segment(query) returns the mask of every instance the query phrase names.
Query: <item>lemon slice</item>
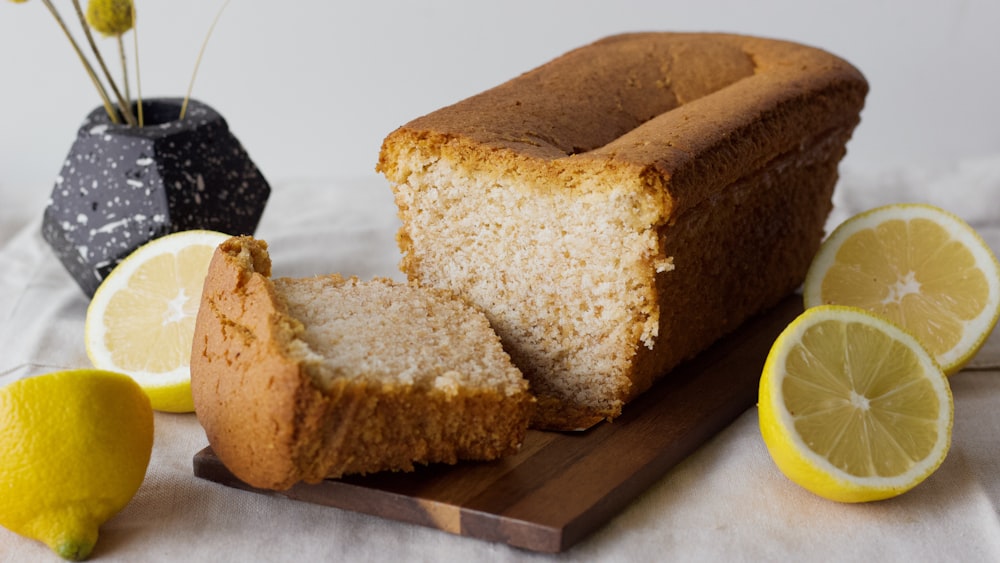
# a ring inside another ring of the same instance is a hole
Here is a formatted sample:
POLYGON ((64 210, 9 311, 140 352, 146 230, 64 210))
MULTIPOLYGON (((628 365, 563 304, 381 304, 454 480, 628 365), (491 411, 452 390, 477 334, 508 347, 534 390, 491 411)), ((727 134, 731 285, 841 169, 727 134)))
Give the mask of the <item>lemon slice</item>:
POLYGON ((806 310, 778 336, 767 358, 760 383, 758 402, 760 431, 774 462, 789 479, 819 496, 842 502, 863 502, 895 497, 919 484, 940 466, 950 447, 953 416, 952 396, 946 376, 914 337, 893 324, 861 309, 838 306, 822 306, 806 310))
POLYGON ((839 226, 821 246, 809 270, 803 289, 806 308, 828 303, 855 306, 877 313, 900 326, 916 337, 949 375, 959 371, 978 351, 996 324, 1000 311, 1000 267, 994 254, 974 230, 958 217, 935 207, 919 204, 897 204, 874 209, 852 217, 839 226))
POLYGON ((194 410, 190 387, 190 363, 194 326, 206 274, 214 249, 230 236, 213 231, 194 230, 175 233, 158 238, 140 247, 114 268, 97 290, 88 308, 85 329, 86 351, 95 368, 125 373, 137 381, 149 397, 155 410, 174 412, 190 412, 194 410))

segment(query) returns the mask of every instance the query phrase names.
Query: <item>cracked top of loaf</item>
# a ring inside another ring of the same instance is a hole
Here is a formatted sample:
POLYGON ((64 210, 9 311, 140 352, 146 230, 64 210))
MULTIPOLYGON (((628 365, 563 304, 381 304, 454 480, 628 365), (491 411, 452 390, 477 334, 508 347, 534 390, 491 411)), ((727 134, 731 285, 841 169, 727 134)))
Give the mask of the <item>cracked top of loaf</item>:
POLYGON ((790 42, 730 34, 653 32, 616 35, 579 48, 496 87, 412 121, 390 134, 384 142, 377 168, 393 181, 406 172, 397 168, 400 153, 416 147, 433 150, 456 162, 465 162, 488 173, 524 175, 537 189, 569 189, 602 184, 591 181, 598 174, 619 188, 630 182, 657 200, 655 224, 663 222, 772 159, 833 130, 856 125, 868 86, 861 72, 845 61, 822 50, 790 42))

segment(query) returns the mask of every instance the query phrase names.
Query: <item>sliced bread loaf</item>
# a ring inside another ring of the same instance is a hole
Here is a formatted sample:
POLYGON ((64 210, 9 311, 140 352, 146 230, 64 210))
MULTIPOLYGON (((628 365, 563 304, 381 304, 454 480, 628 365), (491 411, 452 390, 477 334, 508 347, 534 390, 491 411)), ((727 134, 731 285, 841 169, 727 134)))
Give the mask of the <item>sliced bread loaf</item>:
POLYGON ((366 281, 334 275, 295 279, 271 279, 271 264, 265 242, 238 236, 220 245, 209 268, 197 321, 191 364, 192 387, 197 415, 216 454, 237 477, 258 488, 285 489, 299 481, 313 482, 346 474, 412 469, 415 463, 454 462, 460 459, 493 459, 517 450, 524 437, 534 404, 524 377, 512 364, 484 315, 450 292, 382 279, 366 281))
POLYGON ((562 430, 584 428, 619 415, 624 405, 677 366, 799 287, 821 239, 845 146, 857 123, 868 87, 862 73, 842 59, 815 48, 777 40, 725 34, 679 33, 633 33, 609 37, 573 51, 496 87, 409 122, 385 137, 377 167, 390 182, 402 224, 397 238, 403 254, 401 268, 412 282, 453 290, 483 310, 539 400, 535 426, 562 430))

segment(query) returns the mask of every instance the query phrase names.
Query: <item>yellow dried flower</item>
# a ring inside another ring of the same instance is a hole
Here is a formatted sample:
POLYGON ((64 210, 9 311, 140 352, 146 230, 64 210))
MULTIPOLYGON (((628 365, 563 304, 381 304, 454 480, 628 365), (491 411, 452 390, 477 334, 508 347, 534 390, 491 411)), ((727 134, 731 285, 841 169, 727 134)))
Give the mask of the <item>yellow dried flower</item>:
POLYGON ((26 0, 10 0, 11 2, 16 3, 24 3, 28 1, 26 0))
POLYGON ((92 28, 106 36, 119 36, 132 29, 133 19, 133 0, 90 0, 88 4, 86 18, 92 28))

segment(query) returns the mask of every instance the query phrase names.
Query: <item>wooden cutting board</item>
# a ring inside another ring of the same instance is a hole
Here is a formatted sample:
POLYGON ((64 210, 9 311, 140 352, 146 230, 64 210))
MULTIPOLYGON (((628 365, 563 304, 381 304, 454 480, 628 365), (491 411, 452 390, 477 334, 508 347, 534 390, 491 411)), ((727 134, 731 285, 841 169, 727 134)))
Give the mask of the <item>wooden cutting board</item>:
POLYGON ((755 404, 760 373, 772 342, 788 323, 802 311, 801 297, 794 294, 769 312, 754 319, 688 363, 682 365, 625 408, 623 415, 611 423, 602 423, 586 431, 570 433, 530 431, 519 454, 496 462, 425 466, 412 473, 389 473, 329 480, 314 485, 300 484, 283 493, 254 489, 232 476, 208 447, 194 455, 194 475, 224 485, 431 527, 448 532, 542 552, 557 552, 567 549, 609 520, 680 461, 755 404))

